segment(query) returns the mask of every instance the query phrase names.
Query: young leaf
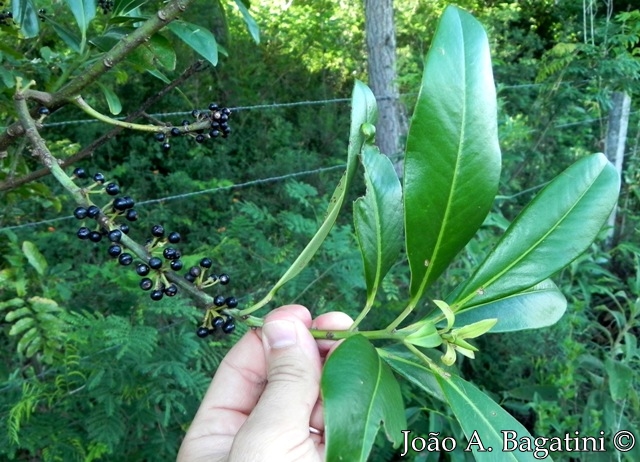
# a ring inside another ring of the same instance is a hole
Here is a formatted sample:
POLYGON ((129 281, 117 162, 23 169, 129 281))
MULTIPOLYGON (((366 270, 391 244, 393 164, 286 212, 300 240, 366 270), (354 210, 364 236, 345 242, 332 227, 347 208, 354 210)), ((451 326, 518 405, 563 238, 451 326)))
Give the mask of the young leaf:
POLYGON ((214 66, 216 66, 218 61, 218 56, 217 41, 211 32, 205 27, 182 21, 173 21, 166 27, 190 47, 214 66))
POLYGON ((112 15, 114 17, 120 16, 124 15, 137 8, 141 6, 149 0, 115 0, 112 15))
POLYGON ((12 3, 12 10, 13 20, 20 25, 20 29, 25 38, 31 38, 37 36, 39 32, 39 23, 35 5, 32 0, 14 0, 12 3))
POLYGON ((529 288, 555 273, 579 256, 593 241, 604 224, 617 200, 620 183, 619 175, 603 154, 596 154, 579 160, 548 184, 518 216, 498 243, 472 275, 454 294, 451 304, 458 311, 470 303, 477 304, 497 300, 529 288))
POLYGON ((426 61, 421 88, 408 135, 405 161, 404 190, 406 245, 411 271, 411 293, 414 299, 419 298, 425 289, 444 269, 475 233, 490 209, 497 191, 500 172, 500 150, 498 145, 496 100, 488 41, 482 26, 469 14, 451 5, 445 11, 440 21, 426 61))
POLYGON ((485 461, 492 462, 496 460, 496 452, 500 461, 534 461, 539 459, 534 457, 534 452, 504 451, 503 438, 508 437, 506 449, 518 444, 509 441, 513 440, 517 441, 523 437, 532 438, 526 429, 515 419, 489 397, 472 384, 455 375, 445 378, 439 375, 434 375, 452 409, 468 440, 476 461, 481 462, 485 461))
POLYGON ((361 462, 366 461, 373 444, 381 422, 383 422, 387 436, 397 447, 402 441, 402 430, 407 428, 403 403, 399 385, 388 366, 382 361, 374 347, 362 336, 356 335, 347 339, 334 351, 325 364, 321 382, 322 396, 325 417, 326 461, 331 462, 338 461, 361 462))
POLYGON ((456 313, 455 326, 462 326, 489 318, 497 318, 499 322, 489 331, 493 333, 515 331, 526 329, 534 329, 548 326, 557 322, 565 312, 567 303, 563 294, 551 280, 547 279, 526 290, 493 301, 470 306, 456 313))
POLYGON ((96 0, 65 0, 71 11, 81 32, 82 37, 86 37, 86 32, 90 22, 95 16, 96 12, 96 0))
POLYGON ((109 88, 99 83, 98 84, 104 95, 108 105, 111 114, 118 115, 122 110, 122 105, 117 95, 109 88))
POLYGON ((47 268, 47 262, 45 258, 38 249, 32 242, 28 241, 24 241, 22 245, 22 250, 30 265, 35 269, 38 274, 42 276, 45 272, 47 268))
POLYGON ((377 109, 375 97, 369 88, 362 82, 356 80, 352 95, 352 105, 350 134, 346 169, 337 186, 330 200, 329 206, 322 224, 316 233, 297 258, 278 281, 262 301, 267 303, 281 287, 300 273, 306 266, 317 251, 332 228, 345 199, 348 188, 355 172, 357 156, 365 141, 365 137, 361 130, 362 125, 366 123, 375 124, 377 116, 377 109))
POLYGON ((251 15, 248 9, 245 5, 243 0, 234 0, 236 5, 241 13, 246 24, 248 30, 256 44, 260 43, 259 29, 257 24, 251 15))
POLYGON ((402 247, 403 220, 402 211, 402 193, 400 183, 392 163, 387 156, 381 154, 377 147, 366 144, 361 153, 361 159, 365 171, 366 195, 358 199, 354 204, 354 218, 356 235, 363 258, 368 297, 368 304, 372 303, 382 280, 398 257, 402 247))

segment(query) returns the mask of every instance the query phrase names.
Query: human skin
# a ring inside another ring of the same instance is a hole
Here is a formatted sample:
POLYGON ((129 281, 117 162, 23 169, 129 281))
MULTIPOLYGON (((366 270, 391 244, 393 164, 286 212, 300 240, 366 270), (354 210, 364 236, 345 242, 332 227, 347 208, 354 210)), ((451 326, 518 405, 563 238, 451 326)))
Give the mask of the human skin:
POLYGON ((319 397, 322 366, 327 356, 339 342, 313 339, 309 329, 334 330, 348 329, 353 321, 346 314, 338 312, 326 313, 313 320, 308 309, 300 305, 287 305, 268 313, 262 328, 247 332, 223 359, 183 441, 178 456, 178 462, 212 461, 217 462, 324 462, 324 425, 321 402, 319 397))

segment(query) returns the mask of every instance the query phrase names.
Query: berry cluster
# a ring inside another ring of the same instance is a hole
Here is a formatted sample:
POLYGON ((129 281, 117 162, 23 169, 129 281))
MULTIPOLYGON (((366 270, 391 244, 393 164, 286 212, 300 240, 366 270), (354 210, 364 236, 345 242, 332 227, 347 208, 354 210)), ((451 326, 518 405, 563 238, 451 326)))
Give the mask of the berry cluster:
MULTIPOLYGON (((84 188, 85 193, 97 192, 116 197, 101 208, 94 204, 76 207, 73 214, 79 220, 91 219, 96 220, 100 219, 101 225, 97 225, 93 230, 86 226, 80 227, 77 232, 78 238, 96 243, 106 237, 110 243, 107 252, 110 257, 117 258, 120 265, 129 266, 134 263, 134 256, 127 252, 121 241, 124 235, 130 233, 128 224, 115 225, 117 220, 123 217, 130 222, 137 221, 138 215, 134 208, 135 202, 130 196, 120 196, 120 187, 115 182, 108 182, 102 173, 97 173, 92 176, 83 168, 76 168, 73 172, 73 179, 92 179, 93 183, 84 188), (106 216, 109 224, 104 226, 106 216)), ((139 285, 142 290, 150 292, 150 298, 155 301, 161 300, 164 296, 173 297, 178 293, 178 286, 168 280, 167 272, 172 271, 178 272, 184 268, 181 252, 174 246, 182 240, 180 234, 176 232, 166 233, 163 225, 157 224, 151 227, 151 237, 146 241, 145 249, 149 256, 135 264, 135 271, 141 278, 139 285)), ((217 295, 213 298, 213 304, 207 309, 204 320, 196 334, 202 338, 219 330, 225 333, 231 333, 235 328, 235 323, 231 316, 219 312, 225 308, 235 309, 239 304, 236 298, 217 295)), ((211 258, 205 257, 200 260, 198 265, 190 267, 184 276, 185 280, 194 285, 199 289, 205 289, 218 284, 225 286, 231 281, 227 273, 215 274, 211 270, 213 263, 211 258)))
MULTIPOLYGON (((8 25, 12 22, 13 18, 13 15, 11 11, 7 10, 2 10, 4 11, 0 11, 0 26, 4 26, 8 25)), ((0 2, 0 6, 4 5, 0 2)))
POLYGON ((98 0, 97 5, 102 11, 103 14, 107 14, 111 12, 114 6, 114 1, 112 0, 98 0))
POLYGON ((166 151, 171 148, 170 138, 188 134, 194 138, 197 143, 202 143, 209 139, 214 139, 219 137, 226 138, 231 132, 229 125, 229 118, 231 114, 231 110, 225 107, 221 108, 216 103, 211 103, 206 111, 193 110, 191 114, 196 123, 208 122, 208 131, 204 129, 198 129, 194 132, 190 131, 190 125, 193 123, 186 119, 182 121, 182 128, 177 127, 173 127, 164 132, 159 132, 154 135, 156 141, 162 144, 162 149, 166 151))

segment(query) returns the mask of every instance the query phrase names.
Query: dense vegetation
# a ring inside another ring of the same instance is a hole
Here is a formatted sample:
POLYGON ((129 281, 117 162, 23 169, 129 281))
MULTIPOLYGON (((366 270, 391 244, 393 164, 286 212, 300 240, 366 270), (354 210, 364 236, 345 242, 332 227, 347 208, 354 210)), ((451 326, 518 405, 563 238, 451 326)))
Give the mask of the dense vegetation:
MULTIPOLYGON (((138 204, 139 220, 131 224, 133 235, 143 242, 151 225, 159 223, 182 234, 181 250, 188 265, 210 256, 219 272, 231 274, 229 290, 245 305, 260 298, 315 232, 344 164, 349 124, 348 98, 354 78, 367 79, 361 1, 280 2, 265 0, 251 4, 251 13, 260 27, 260 42, 256 43, 235 6, 220 2, 195 2, 182 19, 208 27, 226 52, 215 68, 207 64, 145 111, 156 118, 176 123, 214 102, 233 108, 230 137, 201 144, 178 138, 166 152, 152 135, 125 130, 99 147, 92 156, 73 164, 116 181, 138 204)), ((6 360, 0 365, 0 455, 19 460, 171 460, 217 364, 243 327, 231 336, 198 340, 194 330, 203 315, 182 297, 154 302, 138 286, 139 278, 107 255, 104 247, 77 240, 73 201, 51 177, 15 186, 6 183, 41 168, 20 144, 0 154, 0 215, 0 348, 6 360), (29 339, 17 325, 37 327, 29 339)), ((482 230, 470 243, 445 278, 454 285, 462 270, 476 264, 537 190, 576 159, 603 149, 613 91, 638 94, 640 11, 618 5, 609 11, 604 3, 572 1, 533 0, 521 2, 458 2, 474 13, 489 31, 500 106, 500 132, 503 163, 500 193, 482 230)), ((568 313, 553 328, 480 339, 478 358, 460 363, 462 373, 514 414, 535 435, 554 436, 576 431, 588 436, 640 428, 637 336, 640 331, 639 221, 638 117, 632 109, 617 224, 613 239, 603 239, 554 279, 569 301, 568 313)), ((32 78, 51 91, 85 64, 59 36, 58 25, 71 23, 69 10, 61 2, 35 1, 45 11, 37 36, 25 40, 10 22, 0 24, 0 116, 5 127, 15 121, 13 76, 32 78)), ((351 221, 345 213, 308 269, 278 293, 276 303, 301 302, 317 313, 339 309, 355 316, 366 295, 351 221)), ((167 84, 147 71, 160 69, 172 81, 195 60, 193 50, 166 34, 176 47, 175 62, 163 60, 153 70, 134 60, 101 82, 84 98, 106 114, 114 92, 128 115, 167 84)), ((412 109, 426 51, 444 2, 397 1, 399 81, 407 108, 412 109)), ((43 132, 58 158, 67 159, 111 128, 67 106, 46 119, 43 132)), ((443 404, 403 384, 410 428, 419 434, 437 431, 462 439, 460 428, 443 404)), ((365 324, 389 323, 409 289, 405 268, 395 266, 383 284, 383 298, 365 324)), ((393 449, 383 443, 374 449, 372 460, 394 460, 393 449)), ((97 15, 88 31, 101 32, 109 19, 109 13, 97 15)), ((153 12, 160 2, 148 2, 142 10, 153 12)), ((464 460, 466 454, 452 453, 449 460, 464 460)))

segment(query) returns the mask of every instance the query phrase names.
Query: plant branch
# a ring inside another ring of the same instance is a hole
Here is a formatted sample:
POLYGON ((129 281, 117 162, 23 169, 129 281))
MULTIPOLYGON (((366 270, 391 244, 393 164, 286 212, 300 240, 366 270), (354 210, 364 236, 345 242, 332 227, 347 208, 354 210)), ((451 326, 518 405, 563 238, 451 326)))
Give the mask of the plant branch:
MULTIPOLYGON (((181 75, 154 95, 149 98, 142 104, 138 110, 128 116, 124 119, 127 123, 133 121, 144 115, 145 111, 159 101, 168 93, 179 85, 183 83, 196 73, 204 69, 203 61, 199 60, 186 69, 181 75)), ((117 126, 97 139, 75 154, 66 159, 60 161, 60 166, 64 168, 76 162, 92 155, 100 147, 125 129, 121 126, 117 126)), ((10 190, 48 175, 51 171, 47 168, 43 168, 18 178, 11 178, 0 183, 0 191, 10 190)))
MULTIPOLYGON (((51 172, 56 179, 71 195, 78 205, 86 207, 94 204, 89 199, 88 190, 78 187, 64 171, 57 160, 49 151, 44 140, 38 132, 35 122, 29 112, 24 91, 18 88, 14 97, 19 118, 24 128, 24 132, 32 147, 33 153, 51 172)), ((199 304, 205 307, 213 307, 213 297, 205 293, 172 271, 163 272, 168 280, 175 284, 199 304)), ((147 249, 122 233, 120 243, 143 261, 148 262, 151 256, 147 249)), ((110 217, 101 212, 96 219, 101 228, 110 231, 119 228, 110 217)))
MULTIPOLYGON (((165 6, 133 32, 122 39, 108 52, 103 55, 102 59, 95 62, 60 90, 52 94, 48 102, 47 106, 52 112, 67 104, 68 100, 81 93, 88 86, 94 83, 100 77, 126 58, 129 54, 185 11, 194 0, 171 0, 165 6)), ((10 125, 0 137, 0 151, 6 150, 9 145, 18 137, 25 135, 23 124, 19 121, 10 125)))

